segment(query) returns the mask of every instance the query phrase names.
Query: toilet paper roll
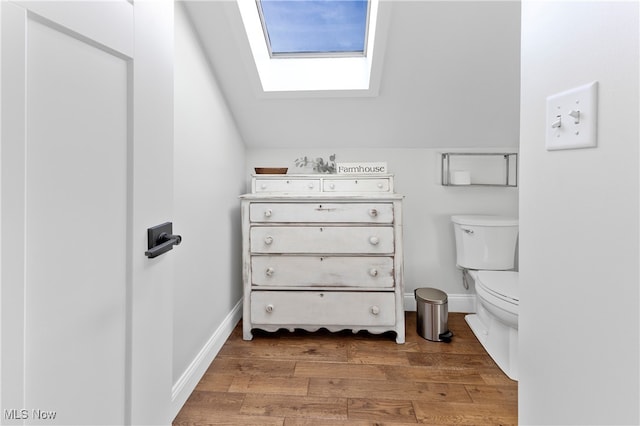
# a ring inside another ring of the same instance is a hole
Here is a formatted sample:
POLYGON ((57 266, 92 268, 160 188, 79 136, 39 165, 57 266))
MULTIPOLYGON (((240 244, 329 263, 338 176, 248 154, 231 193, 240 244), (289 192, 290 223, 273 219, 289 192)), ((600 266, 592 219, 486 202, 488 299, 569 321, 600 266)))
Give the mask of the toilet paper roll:
POLYGON ((466 171, 462 170, 464 171, 452 171, 451 174, 451 183, 454 185, 469 185, 471 184, 470 171, 466 171))

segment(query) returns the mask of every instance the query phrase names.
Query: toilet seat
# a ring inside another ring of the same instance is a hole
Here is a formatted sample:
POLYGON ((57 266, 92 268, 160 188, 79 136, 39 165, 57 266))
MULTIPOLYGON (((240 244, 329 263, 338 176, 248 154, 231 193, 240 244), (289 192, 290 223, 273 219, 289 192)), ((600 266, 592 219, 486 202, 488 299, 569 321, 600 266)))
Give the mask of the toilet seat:
POLYGON ((480 287, 491 295, 508 303, 518 306, 519 302, 518 272, 510 271, 477 271, 475 279, 476 283, 476 287, 480 287))

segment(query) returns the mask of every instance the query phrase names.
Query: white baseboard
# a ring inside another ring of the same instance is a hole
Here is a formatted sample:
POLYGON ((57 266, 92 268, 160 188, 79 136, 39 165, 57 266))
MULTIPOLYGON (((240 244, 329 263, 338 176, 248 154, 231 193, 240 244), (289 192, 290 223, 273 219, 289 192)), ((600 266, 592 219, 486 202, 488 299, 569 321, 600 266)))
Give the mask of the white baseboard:
POLYGON ((185 371, 172 387, 172 412, 171 419, 175 417, 191 394, 213 360, 220 350, 230 335, 242 316, 242 298, 226 317, 218 328, 212 335, 185 371))
MULTIPOLYGON (((448 302, 448 312, 469 313, 475 313, 476 299, 475 294, 447 294, 448 302)), ((405 311, 416 311, 417 307, 414 294, 412 293, 405 293, 404 298, 404 303, 405 311)))

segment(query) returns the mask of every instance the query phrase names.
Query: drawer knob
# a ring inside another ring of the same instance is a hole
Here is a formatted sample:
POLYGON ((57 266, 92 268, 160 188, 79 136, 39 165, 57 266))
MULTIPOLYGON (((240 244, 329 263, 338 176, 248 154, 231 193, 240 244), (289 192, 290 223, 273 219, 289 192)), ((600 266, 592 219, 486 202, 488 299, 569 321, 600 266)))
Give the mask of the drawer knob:
POLYGON ((369 241, 371 245, 378 245, 379 243, 380 242, 378 237, 374 236, 373 236, 369 238, 369 241))
POLYGON ((267 276, 271 276, 273 275, 275 271, 274 268, 270 267, 268 267, 265 272, 267 276))
POLYGON ((378 306, 374 305, 372 307, 371 305, 370 312, 374 315, 378 315, 380 311, 380 308, 378 306))
POLYGON ((375 277, 378 275, 378 272, 376 268, 371 268, 369 271, 370 276, 375 277))
POLYGON ((330 189, 335 189, 335 184, 333 183, 332 182, 329 186, 330 189))
POLYGON ((266 305, 265 310, 269 313, 273 312, 274 308, 274 306, 270 304, 268 305, 266 305))
POLYGON ((271 217, 272 215, 272 210, 270 209, 266 209, 264 212, 264 216, 267 217, 271 217))
POLYGON ((273 242, 273 237, 269 236, 266 236, 264 239, 264 243, 268 245, 271 245, 273 242))
POLYGON ((373 208, 369 210, 369 215, 372 217, 377 217, 378 213, 377 209, 373 208))
POLYGON ((383 184, 382 183, 378 183, 377 186, 380 190, 381 189, 383 188, 383 184))
POLYGON ((309 189, 313 189, 314 188, 314 184, 312 183, 310 183, 307 185, 309 189))
POLYGON ((261 184, 260 188, 262 189, 266 189, 267 187, 268 186, 264 183, 262 184, 261 184))

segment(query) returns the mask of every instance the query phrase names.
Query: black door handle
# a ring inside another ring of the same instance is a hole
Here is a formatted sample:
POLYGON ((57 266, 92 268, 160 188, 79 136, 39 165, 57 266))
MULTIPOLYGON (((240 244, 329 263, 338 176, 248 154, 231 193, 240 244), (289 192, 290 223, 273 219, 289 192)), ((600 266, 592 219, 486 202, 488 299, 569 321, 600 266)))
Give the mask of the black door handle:
POLYGON ((149 258, 154 258, 172 249, 174 245, 179 245, 183 238, 179 235, 174 235, 172 232, 172 222, 167 222, 148 229, 148 249, 144 254, 149 258))

